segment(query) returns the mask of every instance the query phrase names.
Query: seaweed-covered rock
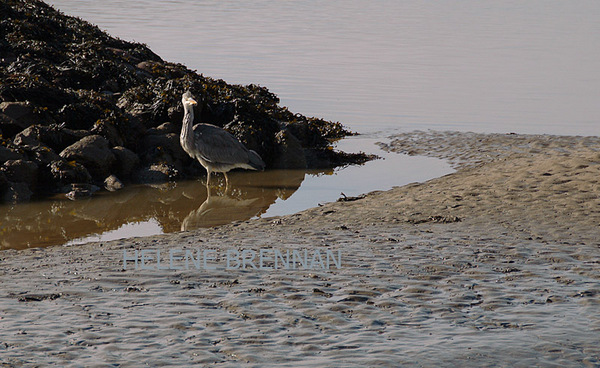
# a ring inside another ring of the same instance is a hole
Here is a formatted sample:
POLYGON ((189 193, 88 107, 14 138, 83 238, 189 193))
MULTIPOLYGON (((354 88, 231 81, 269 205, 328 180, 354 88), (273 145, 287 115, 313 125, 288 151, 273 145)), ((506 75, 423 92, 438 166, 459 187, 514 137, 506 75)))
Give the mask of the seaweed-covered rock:
POLYGON ((26 102, 0 102, 0 112, 14 121, 18 125, 22 128, 25 128, 37 120, 37 119, 34 113, 34 107, 30 103, 26 102))
POLYGON ((98 135, 92 135, 83 138, 77 142, 64 149, 60 154, 65 160, 78 162, 84 166, 95 179, 101 178, 103 179, 110 175, 110 171, 115 159, 115 157, 110 148, 109 143, 105 138, 98 135))
POLYGON ((68 146, 76 142, 90 133, 84 130, 77 130, 67 129, 53 124, 49 126, 44 126, 36 124, 30 126, 15 136, 14 141, 15 144, 23 146, 35 146, 43 143, 54 151, 59 152, 68 146))
POLYGON ((8 147, 0 146, 0 163, 5 162, 8 160, 15 160, 22 159, 23 157, 24 156, 17 151, 8 147))
POLYGON ((66 187, 64 191, 66 192, 65 196, 69 199, 74 200, 78 199, 87 198, 93 195, 97 191, 101 189, 97 186, 92 184, 85 184, 75 183, 66 187))
POLYGON ((2 194, 1 201, 9 203, 17 203, 29 201, 33 195, 33 193, 27 183, 19 182, 17 183, 9 182, 9 186, 2 194))
POLYGON ((153 163, 153 162, 162 163, 175 164, 176 162, 180 164, 183 161, 187 161, 189 157, 182 148, 179 141, 179 134, 173 133, 166 134, 156 134, 148 135, 141 140, 140 145, 140 149, 144 162, 153 163))
MULTIPOLYGON (((331 149, 331 141, 350 134, 341 124, 292 113, 287 108, 279 106, 279 99, 264 87, 256 85, 233 85, 201 75, 180 64, 166 62, 144 45, 115 38, 83 20, 65 15, 43 2, 34 0, 0 0, 0 146, 8 148, 0 152, 0 159, 28 159, 38 166, 38 180, 45 183, 35 191, 59 192, 67 184, 88 183, 88 174, 96 186, 102 186, 105 178, 115 173, 123 182, 138 181, 137 172, 144 172, 141 177, 153 182, 198 176, 205 171, 180 149, 178 140, 183 114, 180 95, 189 90, 202 101, 202 112, 196 115, 196 123, 210 123, 227 129, 249 148, 258 152, 268 167, 324 167, 362 162, 369 158, 364 155, 349 155, 331 149), (63 158, 53 157, 60 152, 63 158)), ((9 198, 26 198, 25 191, 15 188, 9 198)))
POLYGON ((140 183, 155 184, 165 183, 174 180, 178 177, 179 173, 172 165, 166 164, 155 164, 141 169, 137 172, 135 176, 140 183))
POLYGON ((20 159, 16 160, 9 160, 5 162, 2 166, 2 170, 8 180, 12 182, 25 183, 30 187, 34 185, 37 181, 37 177, 38 167, 34 162, 20 159))
POLYGON ((1 170, 0 172, 0 196, 2 196, 9 187, 10 185, 10 183, 3 172, 1 170))
POLYGON ((61 188, 72 183, 91 183, 92 178, 87 169, 82 165, 74 161, 67 162, 63 159, 51 162, 50 166, 52 177, 59 183, 61 188))
POLYGON ((114 170, 117 176, 123 178, 130 178, 134 170, 140 163, 139 157, 132 151, 122 146, 112 147, 111 152, 115 155, 116 159, 114 166, 114 170))
POLYGON ((118 130, 110 121, 106 120, 98 120, 90 131, 94 134, 102 136, 107 139, 112 147, 117 146, 121 146, 124 144, 124 140, 122 136, 118 130))
POLYGON ((0 133, 3 137, 10 138, 14 137, 14 135, 21 131, 23 127, 17 123, 14 119, 0 112, 0 133))
POLYGON ((279 149, 278 159, 273 164, 273 168, 305 169, 307 166, 306 158, 300 141, 292 134, 287 130, 283 130, 275 134, 279 149))

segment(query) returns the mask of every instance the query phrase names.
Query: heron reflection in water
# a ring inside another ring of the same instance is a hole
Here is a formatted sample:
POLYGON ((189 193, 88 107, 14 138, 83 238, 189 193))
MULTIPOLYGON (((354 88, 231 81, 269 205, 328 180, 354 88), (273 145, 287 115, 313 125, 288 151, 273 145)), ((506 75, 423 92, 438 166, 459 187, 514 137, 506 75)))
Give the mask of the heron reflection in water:
POLYGON ((204 227, 220 226, 238 220, 247 220, 262 213, 269 204, 265 206, 264 199, 258 196, 257 197, 235 196, 227 190, 221 195, 213 195, 208 187, 207 197, 198 209, 191 211, 183 220, 181 224, 181 231, 191 230, 204 227))
POLYGON ((230 178, 232 188, 223 190, 223 188, 205 188, 201 186, 187 185, 181 196, 187 198, 186 205, 196 204, 197 208, 190 210, 181 222, 181 231, 191 230, 199 228, 218 226, 237 221, 244 221, 263 214, 279 199, 285 201, 297 191, 304 179, 306 172, 302 170, 270 170, 264 173, 246 172, 231 173, 230 178))
POLYGON ((185 152, 194 159, 198 160, 203 167, 207 170, 207 180, 206 184, 209 188, 210 178, 212 172, 223 172, 226 180, 226 189, 229 185, 229 181, 227 172, 233 169, 238 168, 253 170, 264 170, 265 164, 261 157, 255 151, 247 149, 235 136, 221 128, 211 124, 204 124, 200 123, 193 126, 194 116, 194 105, 199 104, 193 97, 189 90, 181 96, 184 109, 183 123, 180 138, 181 145, 185 152))

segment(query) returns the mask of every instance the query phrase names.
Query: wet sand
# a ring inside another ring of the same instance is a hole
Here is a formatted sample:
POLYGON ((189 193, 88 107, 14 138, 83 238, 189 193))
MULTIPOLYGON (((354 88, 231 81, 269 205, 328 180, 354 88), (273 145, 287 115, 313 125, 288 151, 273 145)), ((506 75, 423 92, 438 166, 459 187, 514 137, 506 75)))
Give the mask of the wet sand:
POLYGON ((398 152, 448 158, 458 169, 452 175, 330 204, 287 216, 241 222, 213 228, 156 236, 74 246, 0 252, 0 361, 8 366, 58 365, 63 366, 142 366, 191 366, 195 364, 224 367, 249 366, 499 366, 600 367, 600 138, 429 132, 411 132, 393 138, 383 147, 398 152), (245 269, 226 266, 226 252, 254 255, 253 265, 258 268, 260 249, 265 249, 265 267, 274 267, 275 250, 310 254, 305 266, 293 262, 297 269, 253 269, 248 257, 245 269), (145 265, 155 269, 136 269, 132 260, 123 271, 123 256, 132 257, 136 252, 176 251, 172 270, 167 255, 160 271, 152 260, 145 265), (187 250, 210 250, 207 265, 186 269, 180 258, 187 250), (341 267, 324 268, 327 250, 341 251, 341 267))

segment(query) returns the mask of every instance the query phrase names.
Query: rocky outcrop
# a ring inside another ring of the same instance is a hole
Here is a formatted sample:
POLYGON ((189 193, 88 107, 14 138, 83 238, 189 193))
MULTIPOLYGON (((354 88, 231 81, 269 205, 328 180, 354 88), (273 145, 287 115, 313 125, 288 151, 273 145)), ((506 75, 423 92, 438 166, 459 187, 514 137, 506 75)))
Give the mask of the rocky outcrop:
POLYGON ((30 0, 0 0, 0 169, 4 174, 5 184, 0 186, 0 199, 13 201, 29 198, 28 192, 41 195, 68 191, 74 199, 95 192, 87 186, 104 187, 105 178, 114 175, 123 183, 144 180, 154 182, 194 177, 203 174, 204 170, 182 151, 178 141, 183 113, 180 98, 187 89, 202 100, 202 112, 197 114, 196 123, 205 122, 223 127, 235 135, 249 148, 259 153, 269 168, 323 167, 363 162, 369 158, 364 155, 348 155, 331 149, 331 141, 349 134, 341 124, 295 114, 279 104, 279 99, 265 88, 257 85, 233 85, 198 74, 182 65, 166 62, 144 45, 114 38, 83 20, 67 16, 40 1, 30 0), (16 168, 10 160, 22 160, 19 168, 31 167, 27 162, 37 166, 37 171, 28 171, 27 180, 11 174, 16 168))

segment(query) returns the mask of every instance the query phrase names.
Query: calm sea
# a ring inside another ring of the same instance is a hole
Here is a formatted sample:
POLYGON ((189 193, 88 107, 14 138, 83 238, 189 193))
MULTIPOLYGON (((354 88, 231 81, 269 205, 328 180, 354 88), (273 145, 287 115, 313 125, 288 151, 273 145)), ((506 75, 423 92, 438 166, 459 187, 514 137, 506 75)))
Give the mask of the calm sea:
POLYGON ((265 85, 280 97, 283 104, 296 112, 342 122, 359 132, 424 129, 467 130, 482 132, 504 132, 597 135, 600 131, 600 0, 563 1, 559 0, 470 1, 460 0, 427 1, 339 0, 313 1, 245 0, 241 1, 175 0, 168 1, 74 0, 52 0, 52 4, 65 12, 89 20, 119 38, 146 43, 165 60, 179 62, 206 75, 235 83, 265 85))

